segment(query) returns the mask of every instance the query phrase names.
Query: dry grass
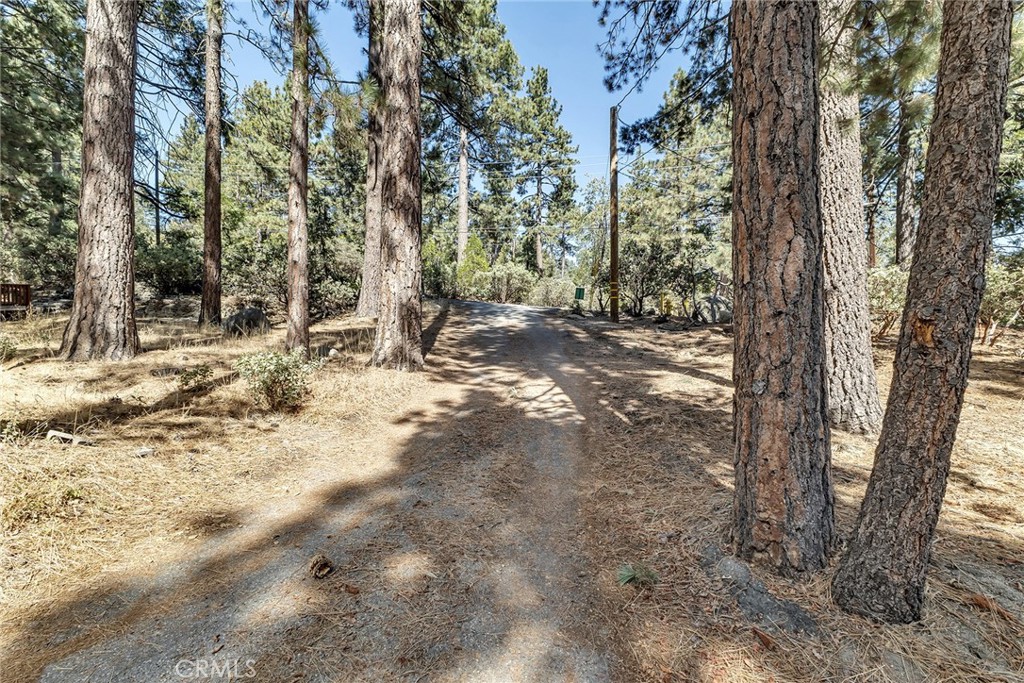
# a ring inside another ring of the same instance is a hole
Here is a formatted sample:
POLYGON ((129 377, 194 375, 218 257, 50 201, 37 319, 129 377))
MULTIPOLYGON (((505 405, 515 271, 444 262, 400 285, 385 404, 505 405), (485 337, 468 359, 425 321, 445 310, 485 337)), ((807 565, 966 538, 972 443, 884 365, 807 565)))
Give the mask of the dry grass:
MULTIPOLYGON (((818 636, 793 635, 754 627, 740 612, 724 585, 701 567, 701 556, 713 545, 728 552, 732 488, 731 405, 731 336, 715 327, 668 334, 642 325, 613 329, 580 322, 574 335, 594 368, 593 377, 608 405, 591 449, 594 457, 587 509, 589 543, 606 574, 602 583, 608 612, 622 614, 616 630, 635 660, 627 678, 654 681, 777 681, 817 683, 823 681, 1024 681, 1024 613, 1001 596, 985 594, 963 567, 991 572, 1016 591, 1024 591, 1024 489, 1019 474, 1024 461, 1024 365, 1016 355, 1024 335, 1007 336, 1001 346, 977 350, 934 555, 923 622, 909 626, 885 626, 839 612, 830 600, 831 571, 803 583, 783 580, 754 568, 775 596, 797 602, 817 620, 818 636), (615 568, 630 562, 643 562, 659 574, 660 583, 644 591, 614 585, 615 568)), ((874 441, 837 432, 832 439, 839 522, 844 533, 851 528, 870 472, 874 441)), ((892 347, 877 347, 876 359, 884 391, 891 378, 892 347)))
MULTIPOLYGON (((46 316, 4 325, 3 331, 19 339, 19 354, 0 371, 0 634, 34 632, 30 618, 113 575, 152 576, 228 530, 243 526, 247 512, 289 501, 325 466, 339 482, 392 481, 399 464, 379 454, 404 450, 405 475, 426 470, 442 485, 401 502, 398 522, 351 540, 357 550, 323 581, 339 596, 310 595, 311 623, 304 647, 324 671, 373 671, 373 662, 336 646, 341 633, 389 630, 396 638, 398 660, 430 674, 428 652, 480 608, 469 589, 450 610, 425 579, 451 566, 460 586, 475 586, 493 548, 502 544, 503 502, 525 482, 521 452, 531 441, 513 428, 523 419, 513 404, 494 399, 506 386, 459 394, 458 334, 447 339, 436 369, 419 376, 364 368, 372 331, 353 318, 316 325, 312 345, 342 351, 313 377, 310 403, 297 414, 272 414, 256 409, 232 371, 239 355, 282 345, 282 333, 233 341, 193 328, 191 314, 172 307, 143 321, 141 338, 150 351, 129 363, 66 364, 52 359, 64 320, 46 316), (346 607, 360 592, 408 605, 388 623, 377 623, 388 613, 346 607), (94 447, 62 445, 40 438, 52 427, 94 439, 94 447), (192 391, 181 390, 176 373, 206 365, 211 378, 192 391)), ((774 594, 807 608, 819 625, 818 636, 796 636, 751 626, 721 583, 700 566, 709 545, 728 550, 732 480, 730 335, 717 327, 665 334, 641 325, 614 329, 587 321, 568 326, 567 349, 586 372, 587 395, 576 406, 584 415, 589 456, 581 516, 588 563, 599 573, 579 580, 600 593, 588 621, 607 629, 602 647, 625 654, 618 681, 1024 681, 1024 631, 1022 609, 972 578, 979 567, 1018 591, 1024 590, 1024 488, 1019 475, 1024 459, 1024 362, 1016 354, 1024 335, 1007 335, 999 347, 977 351, 929 581, 925 619, 915 626, 883 626, 838 612, 830 601, 828 572, 799 584, 756 571, 774 594), (650 566, 660 580, 650 587, 618 586, 616 571, 625 564, 650 566)), ((865 486, 873 450, 873 440, 836 433, 833 440, 839 524, 850 529, 865 486)), ((881 345, 876 356, 883 387, 889 382, 892 346, 881 345)), ((375 494, 383 501, 394 493, 386 486, 375 494)))
POLYGON ((210 536, 240 525, 237 511, 257 509, 262 502, 292 496, 308 470, 328 449, 344 463, 345 449, 356 455, 366 443, 386 432, 395 407, 424 392, 425 378, 365 368, 372 331, 365 322, 349 318, 318 324, 312 330, 313 347, 341 351, 313 376, 308 407, 297 414, 274 414, 258 409, 235 376, 233 364, 242 354, 284 346, 280 329, 266 336, 236 339, 222 338, 217 331, 198 331, 189 318, 142 319, 139 332, 146 352, 128 363, 64 363, 54 359, 65 319, 56 316, 39 316, 4 324, 4 332, 18 340, 19 352, 0 373, 0 602, 5 620, 83 588, 102 573, 126 569, 153 572, 210 536), (188 391, 179 386, 179 373, 203 366, 211 368, 211 379, 188 391), (44 439, 50 428, 89 438, 96 446, 71 446, 44 439), (140 458, 140 449, 154 449, 140 458))

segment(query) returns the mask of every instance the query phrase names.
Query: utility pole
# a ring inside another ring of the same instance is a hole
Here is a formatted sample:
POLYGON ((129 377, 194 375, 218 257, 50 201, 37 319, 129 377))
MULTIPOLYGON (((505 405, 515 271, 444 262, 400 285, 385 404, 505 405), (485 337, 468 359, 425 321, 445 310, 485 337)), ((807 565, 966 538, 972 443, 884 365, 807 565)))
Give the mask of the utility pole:
POLYGON ((618 239, 618 161, 617 138, 618 106, 612 106, 610 112, 610 189, 609 202, 610 224, 610 315, 613 322, 619 322, 619 269, 618 258, 619 254, 618 239))
POLYGON ((160 210, 160 173, 159 171, 160 157, 158 148, 155 152, 155 161, 154 170, 155 174, 154 185, 154 206, 155 228, 155 242, 158 247, 160 244, 160 225, 161 221, 160 210))

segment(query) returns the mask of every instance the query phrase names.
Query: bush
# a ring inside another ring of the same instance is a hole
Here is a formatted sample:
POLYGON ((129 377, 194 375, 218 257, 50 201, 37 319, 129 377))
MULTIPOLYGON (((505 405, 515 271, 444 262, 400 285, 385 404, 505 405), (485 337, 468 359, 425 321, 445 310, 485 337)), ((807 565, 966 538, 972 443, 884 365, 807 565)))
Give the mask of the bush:
POLYGON ((178 383, 180 391, 190 391, 198 388, 207 382, 212 376, 212 370, 207 364, 202 364, 181 373, 178 377, 178 383))
POLYGON ((482 273, 478 273, 473 285, 484 294, 481 298, 499 303, 524 303, 537 280, 537 276, 524 265, 513 263, 504 263, 495 266, 489 271, 482 273))
POLYGON ((528 302, 532 305, 550 307, 568 308, 573 305, 576 287, 574 282, 567 278, 552 277, 539 279, 530 291, 528 302))
POLYGON ((201 292, 202 280, 202 244, 198 237, 184 227, 168 229, 162 236, 162 242, 158 247, 152 235, 146 231, 136 231, 136 276, 137 280, 153 288, 158 295, 165 296, 184 294, 195 294, 201 292))
POLYGON ((235 367, 241 378, 245 381, 252 396, 257 403, 264 403, 270 410, 296 409, 301 405, 309 392, 307 382, 310 375, 319 367, 319 363, 306 360, 302 351, 297 349, 289 353, 265 352, 243 355, 236 363, 235 367))
POLYGON ((901 318, 905 302, 908 277, 908 273, 896 265, 885 268, 870 269, 868 276, 868 293, 870 313, 876 328, 873 336, 877 339, 884 338, 901 318))

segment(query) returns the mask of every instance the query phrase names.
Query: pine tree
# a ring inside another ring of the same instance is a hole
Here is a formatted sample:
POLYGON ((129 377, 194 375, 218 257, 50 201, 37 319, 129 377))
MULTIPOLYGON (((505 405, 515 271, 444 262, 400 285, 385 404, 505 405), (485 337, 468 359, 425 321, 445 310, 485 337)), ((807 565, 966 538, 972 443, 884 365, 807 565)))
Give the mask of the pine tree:
POLYGON ((856 433, 872 433, 877 431, 882 415, 870 340, 871 327, 867 291, 867 253, 865 240, 858 94, 852 90, 855 68, 853 3, 848 0, 829 0, 821 3, 821 43, 825 52, 821 82, 819 168, 824 261, 825 349, 829 416, 832 427, 856 433))
POLYGON ((223 37, 223 0, 207 0, 207 27, 205 49, 205 143, 204 214, 203 283, 199 319, 199 324, 219 324, 221 319, 221 257, 222 253, 221 232, 222 214, 221 161, 221 57, 223 37))
POLYGON ((526 85, 526 91, 519 107, 519 116, 516 127, 519 132, 513 143, 513 153, 519 164, 518 177, 518 193, 522 198, 523 224, 527 226, 527 236, 533 240, 532 261, 537 273, 544 274, 544 240, 546 236, 546 223, 554 223, 571 208, 575 185, 573 170, 577 148, 572 143, 571 134, 560 124, 561 108, 551 93, 547 70, 543 67, 535 67, 526 85))
POLYGON ((309 15, 308 0, 293 0, 294 26, 292 42, 293 60, 291 79, 291 94, 292 104, 288 204, 288 320, 285 346, 288 350, 299 349, 308 357, 309 353, 309 285, 308 262, 308 222, 309 110, 309 47, 311 27, 309 15))
POLYGON ((420 74, 422 34, 419 0, 389 0, 383 7, 382 29, 383 41, 380 65, 380 86, 385 109, 383 120, 383 144, 377 170, 382 196, 381 206, 382 258, 382 289, 375 343, 371 358, 371 365, 411 371, 421 369, 423 364, 420 290, 422 274, 420 247, 422 215, 421 196, 420 74))
POLYGON ((381 78, 380 72, 383 46, 382 23, 384 11, 383 0, 367 0, 368 14, 368 70, 364 87, 367 101, 367 161, 364 224, 364 258, 362 270, 362 280, 355 314, 364 317, 377 317, 380 307, 382 267, 381 252, 381 187, 378 172, 381 161, 380 157, 383 141, 381 78))
POLYGON ((763 558, 784 575, 824 568, 835 539, 834 508, 825 395, 822 240, 818 200, 818 8, 816 4, 746 0, 732 3, 733 115, 733 266, 735 297, 734 421, 735 459, 734 535, 740 557, 763 558))
POLYGON ((978 3, 967 0, 946 0, 943 6, 943 24, 934 120, 930 131, 921 214, 890 393, 874 465, 855 530, 833 582, 833 596, 844 609, 886 621, 904 623, 919 620, 924 596, 925 576, 949 470, 951 455, 967 382, 973 336, 985 282, 985 262, 990 242, 1007 86, 1013 4, 1008 0, 978 3))
POLYGON ((60 353, 67 360, 125 360, 133 357, 140 351, 134 311, 134 116, 135 68, 138 3, 115 0, 90 0, 87 5, 83 113, 82 182, 79 206, 79 231, 74 298, 69 322, 64 332, 60 353), (108 93, 120 93, 119 97, 110 97, 108 93))

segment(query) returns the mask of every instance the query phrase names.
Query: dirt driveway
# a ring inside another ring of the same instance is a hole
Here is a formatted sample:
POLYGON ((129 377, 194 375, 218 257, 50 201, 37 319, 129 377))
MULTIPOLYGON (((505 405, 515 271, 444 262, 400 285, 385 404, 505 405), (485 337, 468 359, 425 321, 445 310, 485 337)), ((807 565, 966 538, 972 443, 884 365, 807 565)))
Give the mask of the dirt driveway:
POLYGON ((588 425, 576 404, 592 399, 583 365, 567 355, 562 340, 567 333, 554 318, 529 308, 456 303, 439 314, 426 332, 432 389, 416 409, 394 416, 393 429, 363 444, 365 467, 358 476, 332 459, 330 444, 344 435, 323 433, 324 451, 291 498, 232 514, 237 525, 209 536, 187 560, 174 562, 149 576, 114 575, 103 591, 76 600, 23 631, 21 647, 38 638, 34 656, 6 664, 11 680, 78 681, 160 681, 248 679, 262 681, 600 681, 612 679, 617 660, 593 593, 594 572, 580 548, 580 486, 588 425))

